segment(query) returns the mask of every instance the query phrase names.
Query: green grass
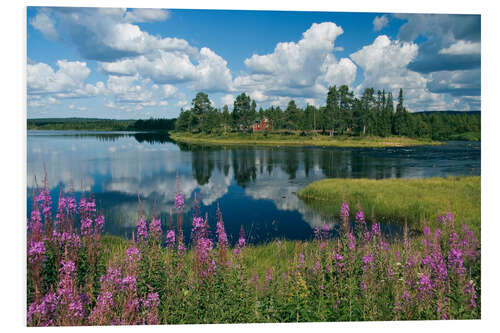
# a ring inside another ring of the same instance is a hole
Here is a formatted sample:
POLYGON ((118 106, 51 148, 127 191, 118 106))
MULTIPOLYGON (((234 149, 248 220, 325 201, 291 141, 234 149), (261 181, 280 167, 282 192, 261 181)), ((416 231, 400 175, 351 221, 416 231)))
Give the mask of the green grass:
POLYGON ((414 229, 422 229, 425 220, 431 225, 435 225, 438 214, 444 214, 448 211, 455 213, 455 220, 461 225, 462 221, 479 235, 481 220, 481 180, 480 176, 433 178, 421 179, 385 179, 381 180, 365 179, 327 179, 315 182, 307 186, 298 192, 298 196, 311 206, 325 214, 338 216, 343 197, 348 201, 352 216, 356 211, 356 207, 359 203, 368 217, 373 213, 377 220, 382 222, 403 223, 407 219, 408 225, 414 229))
POLYGON ((466 133, 456 134, 451 136, 450 138, 451 140, 468 141, 481 141, 481 132, 464 132, 466 133))
POLYGON ((194 134, 182 132, 171 132, 170 136, 173 140, 186 143, 214 145, 259 145, 282 146, 306 146, 351 147, 398 147, 424 145, 438 145, 443 143, 425 139, 415 139, 404 137, 398 137, 394 136, 388 137, 377 137, 373 136, 357 137, 340 136, 338 137, 331 137, 324 135, 301 135, 301 131, 295 132, 289 132, 276 132, 242 133, 210 134, 194 134))

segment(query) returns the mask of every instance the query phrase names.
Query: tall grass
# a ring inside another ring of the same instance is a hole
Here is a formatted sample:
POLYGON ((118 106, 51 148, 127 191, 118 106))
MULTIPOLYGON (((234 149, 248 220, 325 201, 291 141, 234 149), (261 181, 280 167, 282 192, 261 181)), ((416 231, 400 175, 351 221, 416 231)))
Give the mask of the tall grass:
MULTIPOLYGON (((28 221, 27 267, 28 274, 27 325, 32 326, 118 325, 155 324, 339 321, 445 319, 480 319, 480 245, 473 232, 464 225, 460 226, 451 212, 439 217, 438 227, 434 230, 426 226, 421 236, 410 238, 406 229, 401 238, 387 239, 381 234, 379 224, 366 219, 362 211, 350 211, 347 201, 341 204, 342 234, 334 239, 327 225, 315 230, 315 240, 306 242, 276 241, 258 246, 247 245, 243 228, 237 243, 233 248, 228 245, 221 209, 217 211, 217 230, 214 236, 209 235, 207 216, 201 217, 196 204, 194 206, 190 245, 185 244, 183 235, 175 230, 182 230, 182 217, 177 220, 177 225, 165 230, 159 219, 145 220, 139 207, 137 231, 131 240, 102 235, 103 217, 98 214, 92 197, 83 197, 77 205, 71 195, 61 194, 55 216, 50 210, 51 197, 45 187, 34 199, 33 210, 28 221)), ((181 217, 185 206, 182 193, 177 192, 175 210, 181 217)))
POLYGON ((406 220, 409 226, 421 231, 426 222, 436 227, 437 217, 449 211, 453 211, 458 222, 464 223, 478 233, 480 232, 481 214, 481 176, 469 176, 467 177, 457 177, 414 179, 326 179, 311 183, 296 194, 308 204, 323 213, 338 215, 335 205, 345 198, 352 208, 359 204, 369 215, 373 214, 378 221, 403 225, 406 220))

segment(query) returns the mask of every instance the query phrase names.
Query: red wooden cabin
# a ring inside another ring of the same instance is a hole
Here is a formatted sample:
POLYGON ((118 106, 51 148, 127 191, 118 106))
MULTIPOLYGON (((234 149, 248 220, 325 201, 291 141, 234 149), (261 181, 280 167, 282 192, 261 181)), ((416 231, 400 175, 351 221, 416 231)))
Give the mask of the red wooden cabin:
POLYGON ((260 121, 256 121, 253 125, 253 130, 254 132, 264 130, 272 130, 272 122, 266 117, 260 121))

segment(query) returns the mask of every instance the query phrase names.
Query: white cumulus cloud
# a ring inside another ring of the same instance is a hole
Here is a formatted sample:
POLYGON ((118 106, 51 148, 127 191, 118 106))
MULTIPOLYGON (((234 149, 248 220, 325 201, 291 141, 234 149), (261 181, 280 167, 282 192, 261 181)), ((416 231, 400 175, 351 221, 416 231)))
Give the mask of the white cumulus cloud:
POLYGON ((446 48, 441 49, 438 53, 440 54, 457 55, 463 55, 480 54, 481 52, 481 43, 479 42, 474 42, 468 41, 460 40, 446 48))

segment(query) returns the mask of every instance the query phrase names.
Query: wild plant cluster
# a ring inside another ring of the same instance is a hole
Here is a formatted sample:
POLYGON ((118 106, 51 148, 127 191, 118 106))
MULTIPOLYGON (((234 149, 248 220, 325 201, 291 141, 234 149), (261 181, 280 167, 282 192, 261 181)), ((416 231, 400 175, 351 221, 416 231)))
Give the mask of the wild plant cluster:
POLYGON ((45 186, 35 197, 28 222, 27 253, 27 326, 125 325, 148 324, 283 322, 403 320, 438 319, 480 319, 480 244, 473 232, 464 225, 457 227, 452 212, 438 218, 440 227, 432 230, 425 225, 421 235, 409 237, 406 229, 401 237, 389 240, 381 232, 379 224, 374 220, 368 223, 362 210, 358 210, 352 219, 347 202, 342 203, 340 215, 343 222, 341 235, 335 238, 327 225, 315 229, 314 240, 303 242, 281 240, 258 246, 247 245, 243 228, 234 247, 229 244, 220 208, 218 209, 215 235, 211 238, 207 215, 201 216, 198 204, 194 205, 190 244, 185 244, 183 225, 184 198, 179 190, 175 198, 176 224, 171 220, 166 227, 154 216, 148 223, 140 210, 136 231, 131 240, 123 240, 124 246, 106 247, 102 234, 105 217, 97 214, 95 202, 91 197, 82 196, 78 204, 72 195, 60 194, 55 217, 51 211, 51 197, 45 186), (275 264, 259 269, 263 251, 273 258, 275 264))

